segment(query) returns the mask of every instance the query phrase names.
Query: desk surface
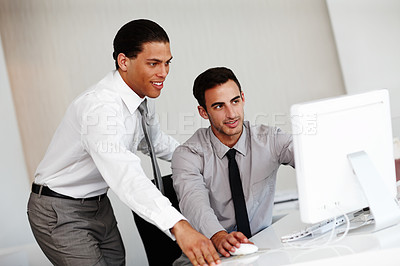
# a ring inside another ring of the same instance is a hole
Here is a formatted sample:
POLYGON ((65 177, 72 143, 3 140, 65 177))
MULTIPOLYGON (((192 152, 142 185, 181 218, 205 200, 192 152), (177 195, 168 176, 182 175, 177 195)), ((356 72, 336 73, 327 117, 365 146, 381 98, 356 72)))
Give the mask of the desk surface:
POLYGON ((291 265, 302 266, 322 265, 326 266, 333 265, 373 265, 396 266, 400 265, 400 224, 377 232, 349 233, 345 238, 340 241, 325 245, 327 239, 321 239, 315 242, 316 247, 310 248, 299 248, 299 245, 310 240, 298 241, 288 244, 282 244, 279 237, 302 230, 305 226, 300 220, 299 211, 296 210, 287 215, 276 222, 250 239, 253 242, 261 249, 258 253, 245 256, 223 258, 222 265, 226 265, 237 266, 242 265, 265 266, 291 265))

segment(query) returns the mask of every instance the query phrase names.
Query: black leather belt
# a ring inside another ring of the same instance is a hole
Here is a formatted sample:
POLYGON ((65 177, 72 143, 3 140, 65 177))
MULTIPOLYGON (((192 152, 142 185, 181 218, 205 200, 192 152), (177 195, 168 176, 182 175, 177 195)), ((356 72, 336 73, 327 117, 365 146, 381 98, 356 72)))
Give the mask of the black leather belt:
POLYGON ((97 196, 86 198, 74 198, 69 196, 63 195, 52 190, 46 186, 39 185, 34 183, 32 183, 32 192, 36 194, 42 195, 59 198, 66 199, 74 200, 89 201, 97 200, 99 201, 103 199, 107 194, 107 193, 97 196))

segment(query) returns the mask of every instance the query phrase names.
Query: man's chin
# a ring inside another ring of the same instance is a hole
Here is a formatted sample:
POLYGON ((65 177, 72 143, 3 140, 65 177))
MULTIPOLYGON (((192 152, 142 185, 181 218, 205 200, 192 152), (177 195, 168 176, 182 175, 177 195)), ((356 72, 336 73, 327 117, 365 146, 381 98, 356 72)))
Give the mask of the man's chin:
POLYGON ((242 132, 242 127, 240 126, 238 126, 234 128, 229 128, 226 130, 224 130, 224 133, 228 136, 232 137, 238 135, 240 135, 242 132))
POLYGON ((152 98, 156 98, 160 96, 161 92, 162 91, 158 91, 154 92, 148 93, 148 95, 146 95, 147 97, 152 98))

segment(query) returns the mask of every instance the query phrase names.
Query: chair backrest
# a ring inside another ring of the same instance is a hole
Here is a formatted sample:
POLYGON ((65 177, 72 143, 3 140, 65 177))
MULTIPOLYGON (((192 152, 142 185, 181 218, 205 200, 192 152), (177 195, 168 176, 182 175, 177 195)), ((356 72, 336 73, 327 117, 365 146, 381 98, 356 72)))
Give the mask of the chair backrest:
MULTIPOLYGON (((154 225, 146 221, 139 216, 133 212, 135 222, 139 233, 141 237, 148 260, 149 266, 170 265, 182 254, 182 252, 177 243, 170 238, 164 233, 160 230, 154 225)), ((169 199, 174 207, 180 212, 178 200, 173 186, 171 175, 167 175, 162 177, 165 192, 165 196, 169 199)))

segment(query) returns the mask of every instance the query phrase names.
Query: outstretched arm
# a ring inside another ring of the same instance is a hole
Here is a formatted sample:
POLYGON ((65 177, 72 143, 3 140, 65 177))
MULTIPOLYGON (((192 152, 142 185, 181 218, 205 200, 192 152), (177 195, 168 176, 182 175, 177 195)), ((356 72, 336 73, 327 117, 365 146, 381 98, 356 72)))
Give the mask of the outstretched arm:
POLYGON ((205 182, 203 175, 203 169, 204 165, 202 154, 198 153, 186 146, 179 146, 174 153, 171 166, 172 168, 174 188, 178 196, 180 209, 182 213, 196 230, 203 234, 208 238, 210 238, 217 232, 225 229, 220 223, 210 202, 209 195, 210 191, 205 182))

